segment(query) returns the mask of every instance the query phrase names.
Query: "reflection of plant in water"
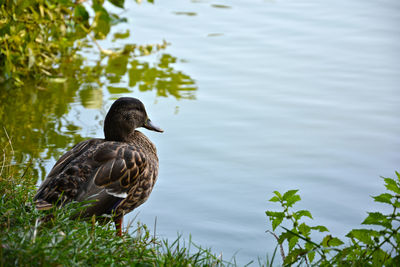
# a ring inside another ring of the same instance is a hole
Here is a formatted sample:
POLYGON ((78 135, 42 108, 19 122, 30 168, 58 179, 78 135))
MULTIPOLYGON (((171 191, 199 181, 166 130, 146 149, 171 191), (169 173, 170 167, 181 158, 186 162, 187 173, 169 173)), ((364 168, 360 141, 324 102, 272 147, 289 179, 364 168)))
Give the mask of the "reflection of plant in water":
MULTIPOLYGON (((128 20, 104 8, 105 0, 81 1, 66 0, 62 1, 50 0, 5 0, 0 2, 0 82, 10 80, 16 85, 20 86, 25 83, 27 77, 37 80, 42 80, 48 77, 63 75, 58 66, 65 60, 73 61, 78 56, 77 52, 92 43, 97 44, 97 39, 105 39, 114 25, 128 20)), ((116 8, 124 8, 124 0, 108 0, 116 8)), ((117 38, 125 38, 127 33, 113 36, 117 38)), ((108 51, 100 49, 106 55, 108 51)), ((141 52, 139 46, 137 51, 141 52)))
POLYGON ((177 99, 195 99, 195 92, 197 88, 193 79, 189 76, 179 71, 174 70, 171 65, 176 62, 176 58, 167 54, 163 54, 158 64, 151 68, 148 63, 140 63, 139 61, 135 60, 131 62, 131 68, 129 71, 129 85, 132 86, 138 85, 140 91, 146 91, 156 89, 158 96, 166 97, 173 96, 177 99))
MULTIPOLYGON (((165 97, 172 96, 179 100, 180 99, 195 99, 195 92, 197 88, 195 85, 195 81, 189 76, 180 71, 173 69, 172 64, 176 62, 176 58, 168 54, 162 54, 158 62, 152 66, 147 62, 141 62, 134 57, 131 61, 125 55, 122 54, 109 57, 107 65, 105 69, 106 73, 105 74, 110 84, 119 83, 124 75, 128 72, 129 82, 129 87, 138 87, 139 91, 151 91, 155 89, 157 96, 165 97)), ((108 86, 109 93, 126 93, 130 92, 129 88, 108 86)))
MULTIPOLYGON (((113 25, 127 20, 103 8, 104 1, 72 1, 38 0, 16 1, 6 0, 0 2, 0 131, 7 130, 15 150, 21 153, 22 157, 14 159, 19 162, 26 162, 33 158, 35 166, 41 168, 44 174, 43 160, 58 158, 65 149, 83 139, 78 132, 79 128, 75 123, 66 119, 71 104, 79 97, 81 104, 86 108, 102 108, 103 87, 105 80, 112 85, 106 87, 111 94, 132 93, 128 86, 137 87, 139 91, 156 90, 156 96, 172 96, 178 99, 194 99, 196 87, 193 79, 179 71, 174 70, 173 65, 177 59, 165 53, 153 66, 137 59, 155 53, 166 48, 167 43, 141 45, 129 44, 119 49, 103 49, 95 40, 107 38, 113 25), (99 47, 99 59, 89 64, 82 55, 91 48, 90 44, 99 47)), ((129 38, 130 30, 113 34, 113 40, 129 38)), ((123 7, 124 0, 109 0, 115 7, 123 7)), ((8 142, 6 135, 0 132, 0 147, 8 142)))
MULTIPOLYGON (((157 65, 151 68, 148 63, 142 63, 135 59, 139 56, 146 56, 166 48, 167 43, 142 45, 128 44, 122 49, 103 49, 96 40, 106 38, 114 25, 128 20, 104 9, 104 1, 93 0, 91 5, 73 1, 40 0, 36 1, 6 1, 2 2, 0 10, 0 70, 0 82, 10 80, 17 86, 23 86, 24 83, 38 82, 42 85, 50 79, 69 78, 73 76, 81 80, 80 74, 89 80, 90 76, 101 88, 100 77, 105 74, 110 83, 119 83, 123 75, 127 74, 129 65, 129 86, 139 85, 139 91, 157 90, 157 96, 165 96, 171 95, 178 99, 182 98, 193 99, 196 88, 192 79, 181 72, 174 71, 171 64, 176 62, 176 58, 169 55, 163 55, 157 65), (98 47, 100 51, 100 59, 95 66, 86 66, 79 52, 91 43, 98 47), (76 65, 65 73, 64 65, 76 65), (106 58, 108 64, 104 67, 101 63, 106 58), (89 12, 94 13, 94 16, 90 17, 89 12)), ((130 37, 130 30, 113 34, 113 41, 130 37)), ((124 8, 124 1, 109 0, 110 3, 119 8, 124 8)), ((122 90, 128 92, 131 90, 122 90)))
POLYGON ((64 115, 68 113, 70 104, 77 90, 76 83, 56 84, 43 90, 39 90, 32 86, 27 85, 19 89, 3 87, 0 91, 0 116, 1 126, 0 143, 2 147, 8 142, 7 137, 3 130, 3 128, 8 132, 14 149, 23 154, 22 158, 17 156, 15 160, 19 162, 26 162, 32 159, 35 166, 42 169, 41 173, 43 174, 43 163, 35 161, 41 158, 44 159, 56 158, 60 156, 65 147, 82 140, 82 137, 76 133, 77 129, 73 122, 65 120, 64 115))
POLYGON ((155 63, 151 64, 147 62, 139 61, 135 54, 135 49, 129 48, 129 44, 122 51, 110 52, 106 64, 102 64, 104 57, 101 57, 93 66, 86 66, 83 68, 77 69, 74 75, 82 82, 79 94, 82 105, 88 108, 97 108, 101 106, 102 98, 101 88, 104 84, 99 77, 105 77, 107 80, 107 89, 110 94, 124 94, 133 92, 132 88, 137 87, 140 92, 156 90, 156 96, 163 97, 174 96, 177 100, 184 99, 195 99, 195 94, 197 87, 194 80, 188 75, 174 69, 173 64, 177 61, 176 57, 163 53, 155 63), (125 85, 126 82, 124 78, 128 78, 128 84, 125 85))
MULTIPOLYGON (((177 59, 164 53, 155 65, 151 66, 148 62, 141 62, 134 57, 130 59, 124 55, 110 57, 106 65, 102 65, 100 60, 93 66, 82 66, 82 60, 77 60, 60 65, 66 78, 54 78, 39 87, 25 83, 23 87, 15 87, 9 84, 0 90, 0 126, 4 127, 11 137, 14 148, 24 154, 26 158, 16 161, 26 161, 30 159, 43 159, 58 158, 65 149, 83 139, 78 133, 79 129, 74 122, 66 120, 65 115, 69 112, 71 104, 77 95, 85 108, 94 108, 98 109, 102 107, 102 84, 99 77, 106 76, 110 84, 120 82, 123 76, 127 75, 129 79, 129 87, 136 87, 141 91, 156 90, 156 94, 163 97, 172 96, 178 99, 194 99, 196 89, 194 81, 191 77, 179 71, 174 70, 172 65, 177 59)), ((131 93, 131 88, 107 86, 108 91, 112 94, 131 93)), ((5 134, 0 134, 0 143, 4 145, 7 140, 5 134)), ((43 164, 36 162, 36 166, 42 169, 41 174, 44 174, 43 164)))
POLYGON ((165 53, 160 56, 154 64, 138 60, 136 53, 138 48, 141 52, 140 55, 154 52, 164 48, 167 44, 165 42, 161 45, 138 46, 126 45, 121 51, 108 51, 109 55, 105 57, 101 57, 91 66, 86 66, 82 69, 78 69, 75 76, 81 76, 82 83, 80 92, 81 102, 86 108, 88 103, 95 106, 94 101, 96 97, 101 101, 99 90, 103 85, 99 77, 106 77, 108 84, 107 88, 110 94, 116 94, 133 93, 132 88, 136 87, 142 92, 155 90, 157 96, 164 97, 172 96, 178 100, 183 99, 195 99, 195 94, 197 87, 194 80, 188 75, 174 69, 173 64, 177 62, 177 58, 165 53), (124 77, 128 79, 128 84, 124 86, 125 81, 124 77), (107 59, 106 64, 102 63, 105 58, 107 59))

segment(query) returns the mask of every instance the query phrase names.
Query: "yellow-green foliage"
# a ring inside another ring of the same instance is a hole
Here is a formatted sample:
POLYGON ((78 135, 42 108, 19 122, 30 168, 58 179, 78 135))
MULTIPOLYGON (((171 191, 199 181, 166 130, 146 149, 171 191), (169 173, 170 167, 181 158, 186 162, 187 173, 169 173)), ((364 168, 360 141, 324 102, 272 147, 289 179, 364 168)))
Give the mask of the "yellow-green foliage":
MULTIPOLYGON (((86 46, 97 46, 105 57, 113 55, 115 51, 103 50, 95 40, 106 38, 113 26, 121 22, 127 22, 126 18, 120 17, 104 8, 104 1, 100 0, 87 1, 55 0, 0 0, 0 83, 12 79, 17 86, 25 83, 27 79, 38 80, 48 77, 58 76, 62 75, 62 65, 69 64, 81 56, 76 53, 86 46)), ((141 55, 146 55, 164 48, 166 43, 155 45, 133 45, 125 47, 122 52, 126 53, 135 52, 141 55)), ((124 8, 124 0, 109 0, 111 4, 118 8, 124 8)), ((113 38, 125 38, 129 36, 129 30, 123 34, 115 34, 113 38)))
POLYGON ((80 4, 74 4, 74 1, 53 1, 39 0, 35 1, 25 0, 5 0, 1 2, 0 16, 1 20, 0 23, 0 77, 4 79, 12 78, 21 83, 21 77, 30 76, 33 78, 42 75, 50 76, 56 74, 54 66, 60 63, 61 59, 66 60, 70 57, 74 56, 76 49, 74 45, 75 40, 85 37, 86 35, 85 31, 88 27, 88 15, 78 11, 84 9, 80 4))

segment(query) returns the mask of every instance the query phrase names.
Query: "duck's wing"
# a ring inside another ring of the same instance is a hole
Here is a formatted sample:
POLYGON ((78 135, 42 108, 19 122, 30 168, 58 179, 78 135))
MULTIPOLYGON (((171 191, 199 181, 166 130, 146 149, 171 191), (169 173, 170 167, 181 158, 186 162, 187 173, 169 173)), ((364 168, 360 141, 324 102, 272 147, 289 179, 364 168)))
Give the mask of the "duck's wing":
POLYGON ((39 200, 37 199, 43 198, 42 193, 44 188, 48 187, 49 182, 56 178, 72 161, 81 155, 89 149, 98 144, 105 141, 102 139, 88 139, 90 140, 83 141, 77 144, 70 150, 63 155, 56 163, 39 188, 37 193, 34 198, 34 200, 39 200))
POLYGON ((79 193, 79 197, 78 201, 89 200, 96 200, 86 211, 86 216, 106 214, 112 213, 117 207, 121 203, 126 200, 129 196, 142 190, 143 180, 146 180, 148 173, 148 161, 140 148, 126 144, 122 144, 118 142, 104 142, 94 153, 92 158, 99 166, 94 174, 88 187, 79 193), (142 177, 145 179, 140 179, 142 177))
POLYGON ((63 171, 64 169, 70 162, 78 157, 92 147, 100 143, 104 142, 104 140, 102 139, 88 139, 90 140, 83 141, 77 144, 70 150, 63 155, 56 163, 48 175, 48 177, 51 177, 56 175, 63 171))

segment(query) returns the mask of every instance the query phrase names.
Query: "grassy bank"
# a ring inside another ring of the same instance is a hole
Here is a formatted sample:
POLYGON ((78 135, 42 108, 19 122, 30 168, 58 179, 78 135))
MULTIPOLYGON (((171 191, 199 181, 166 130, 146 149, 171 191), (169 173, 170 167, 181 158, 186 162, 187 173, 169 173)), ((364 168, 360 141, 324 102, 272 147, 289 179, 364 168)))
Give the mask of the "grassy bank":
MULTIPOLYGON (((173 241, 161 240, 144 225, 139 223, 129 226, 122 238, 117 236, 113 223, 100 223, 94 218, 87 221, 76 221, 69 218, 81 208, 78 203, 69 204, 64 208, 45 211, 38 211, 34 208, 32 200, 36 190, 35 172, 29 163, 22 165, 12 164, 13 155, 4 152, 0 161, 0 266, 231 266, 236 264, 224 260, 207 250, 179 238, 173 241)), ((383 178, 387 192, 373 197, 374 201, 385 205, 390 212, 386 214, 381 211, 369 212, 362 224, 363 228, 352 229, 345 237, 335 237, 324 225, 309 225, 312 216, 310 210, 294 210, 294 205, 301 200, 298 190, 290 190, 284 193, 275 192, 270 201, 281 206, 277 211, 267 210, 266 214, 272 224, 271 238, 276 238, 277 244, 274 254, 267 256, 266 261, 259 260, 259 265, 268 266, 284 265, 291 266, 400 266, 400 174, 396 172, 396 178, 383 178), (320 240, 315 239, 315 232, 324 232, 325 237, 320 240)))
POLYGON ((190 241, 186 242, 178 238, 172 242, 159 239, 142 224, 131 226, 130 233, 126 233, 122 238, 115 235, 115 229, 113 223, 101 224, 93 219, 89 221, 75 221, 68 218, 79 208, 76 204, 72 204, 63 209, 57 209, 46 211, 36 211, 32 205, 32 199, 35 192, 35 182, 31 174, 29 166, 12 166, 4 153, 0 168, 0 266, 7 266, 220 266, 231 265, 206 250, 196 246, 190 241))

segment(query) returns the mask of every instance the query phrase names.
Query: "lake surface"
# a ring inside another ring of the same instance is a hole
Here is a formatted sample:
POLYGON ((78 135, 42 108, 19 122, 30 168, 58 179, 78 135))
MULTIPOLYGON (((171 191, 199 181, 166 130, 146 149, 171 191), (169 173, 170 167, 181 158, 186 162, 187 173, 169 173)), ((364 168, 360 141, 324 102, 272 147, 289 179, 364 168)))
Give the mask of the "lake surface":
MULTIPOLYGON (((272 253, 276 244, 275 238, 264 232, 271 228, 264 211, 279 208, 268 202, 274 190, 300 189, 302 200, 298 207, 312 211, 315 221, 309 223, 326 225, 334 234, 340 237, 359 225, 369 211, 383 209, 369 197, 384 191, 381 176, 394 177, 394 170, 399 170, 400 152, 400 2, 395 0, 370 1, 354 0, 318 1, 314 0, 272 1, 210 1, 204 0, 172 1, 132 4, 121 14, 129 18, 128 24, 120 25, 120 29, 130 28, 131 36, 118 43, 159 43, 164 39, 170 44, 166 49, 154 55, 140 59, 152 66, 163 60, 171 62, 165 70, 175 77, 186 75, 187 91, 183 82, 180 86, 184 95, 177 97, 162 91, 163 83, 149 85, 145 80, 135 84, 127 73, 118 81, 105 76, 102 87, 85 85, 69 97, 73 99, 65 115, 53 117, 62 122, 53 126, 65 136, 78 134, 84 137, 102 137, 102 121, 113 100, 120 96, 132 96, 140 98, 145 104, 150 118, 165 130, 163 135, 143 130, 157 146, 160 160, 159 180, 148 202, 129 215, 126 219, 136 218, 152 228, 157 217, 157 235, 174 240, 180 232, 186 239, 191 233, 194 243, 207 247, 229 259, 234 253, 240 265, 272 253), (140 90, 147 85, 149 90, 140 90)), ((55 156, 42 152, 43 172, 48 172, 55 161, 55 156)), ((75 140, 66 138, 63 142, 55 141, 59 153, 72 146, 75 140)), ((115 44, 107 39, 99 44, 109 48, 115 44)), ((32 133, 42 131, 33 127, 32 133)))

